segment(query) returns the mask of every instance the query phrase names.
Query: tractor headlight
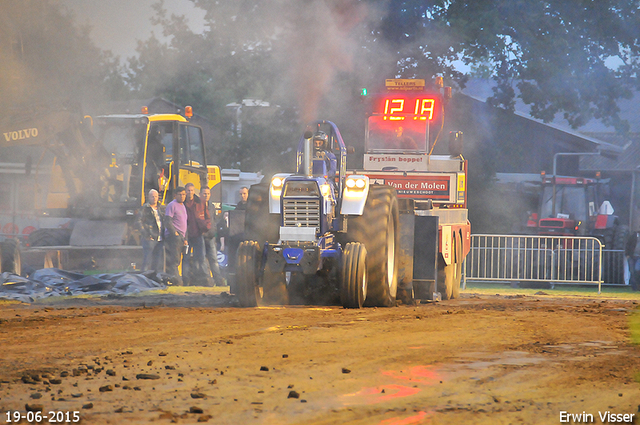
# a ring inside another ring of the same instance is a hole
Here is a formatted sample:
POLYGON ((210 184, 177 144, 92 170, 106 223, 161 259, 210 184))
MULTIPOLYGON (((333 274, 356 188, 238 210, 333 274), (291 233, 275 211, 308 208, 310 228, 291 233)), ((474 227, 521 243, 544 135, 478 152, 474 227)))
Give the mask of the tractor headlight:
POLYGON ((321 192, 323 196, 323 197, 327 197, 330 195, 331 191, 331 186, 328 184, 323 184, 319 187, 321 187, 321 192))
POLYGON ((347 188, 355 190, 363 190, 366 185, 366 181, 362 178, 348 178, 345 183, 347 188))
POLYGON ((272 180, 271 187, 271 196, 275 198, 279 198, 282 192, 283 184, 284 180, 282 178, 278 177, 274 177, 272 180))

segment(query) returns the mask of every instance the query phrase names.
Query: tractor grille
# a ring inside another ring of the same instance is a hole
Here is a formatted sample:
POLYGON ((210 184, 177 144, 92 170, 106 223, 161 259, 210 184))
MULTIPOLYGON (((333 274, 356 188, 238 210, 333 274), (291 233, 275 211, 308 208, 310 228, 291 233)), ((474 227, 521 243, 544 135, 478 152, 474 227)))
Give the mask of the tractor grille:
POLYGON ((320 227, 320 203, 319 199, 310 199, 306 200, 296 199, 287 199, 285 198, 283 202, 283 207, 284 227, 320 227))

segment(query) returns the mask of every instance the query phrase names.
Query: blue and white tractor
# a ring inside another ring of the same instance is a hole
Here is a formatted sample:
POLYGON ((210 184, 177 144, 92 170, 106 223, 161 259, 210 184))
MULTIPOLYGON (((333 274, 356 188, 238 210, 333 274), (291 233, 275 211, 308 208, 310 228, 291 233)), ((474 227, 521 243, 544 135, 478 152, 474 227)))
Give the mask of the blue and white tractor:
POLYGON ((269 184, 253 185, 250 190, 245 219, 245 241, 240 244, 237 253, 236 293, 241 306, 248 307, 269 304, 340 302, 345 308, 360 308, 364 305, 377 306, 391 306, 395 304, 398 274, 399 222, 398 202, 395 189, 387 185, 373 185, 365 175, 347 175, 346 166, 347 149, 336 125, 329 121, 318 121, 311 124, 299 142, 296 173, 274 175, 269 184))

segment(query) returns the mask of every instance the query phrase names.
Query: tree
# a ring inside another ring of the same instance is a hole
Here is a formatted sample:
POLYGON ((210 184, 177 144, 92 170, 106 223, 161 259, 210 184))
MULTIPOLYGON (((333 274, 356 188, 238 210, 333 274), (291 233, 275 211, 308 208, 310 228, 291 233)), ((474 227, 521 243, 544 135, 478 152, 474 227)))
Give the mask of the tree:
POLYGON ((123 95, 126 90, 119 72, 119 62, 108 52, 101 51, 90 40, 88 27, 79 28, 75 25, 73 17, 58 5, 48 0, 27 0, 16 2, 9 0, 0 0, 0 106, 5 108, 38 103, 58 102, 62 100, 78 103, 86 99, 103 99, 115 95, 123 95))
MULTIPOLYGON (((161 2, 157 3, 154 21, 171 40, 163 44, 153 37, 138 46, 139 57, 129 61, 128 83, 142 96, 163 96, 177 103, 193 105, 226 132, 216 147, 222 164, 265 171, 283 163, 281 156, 293 158, 291 148, 295 149, 304 122, 317 118, 328 85, 336 73, 345 70, 348 56, 340 45, 340 36, 346 34, 355 24, 346 16, 352 16, 354 10, 345 1, 313 1, 300 8, 297 2, 242 0, 231 2, 193 0, 196 5, 206 10, 206 30, 204 34, 193 34, 181 16, 168 16, 161 2), (240 104, 246 98, 265 99, 285 111, 274 119, 261 119, 255 116, 249 125, 244 126, 241 135, 232 130, 235 118, 225 112, 225 105, 232 103, 240 104)), ((294 169, 294 159, 289 161, 287 169, 294 169)), ((345 111, 350 108, 344 102, 340 102, 345 111)), ((332 102, 329 109, 335 109, 336 102, 332 102)))
POLYGON ((618 117, 617 99, 629 97, 637 86, 638 56, 638 1, 610 0, 566 2, 559 0, 316 0, 239 0, 231 2, 191 0, 205 11, 206 32, 194 35, 182 16, 167 16, 161 0, 156 6, 155 22, 169 39, 165 44, 152 37, 139 45, 139 57, 129 61, 128 82, 138 96, 162 96, 181 104, 192 104, 223 129, 232 129, 232 119, 224 107, 229 103, 239 103, 247 97, 263 99, 288 111, 299 111, 283 121, 252 121, 250 131, 237 134, 229 130, 217 146, 223 164, 263 168, 269 163, 280 164, 279 154, 294 145, 304 123, 312 119, 330 119, 338 123, 346 140, 357 146, 362 140, 362 111, 358 110, 354 95, 358 87, 376 87, 389 77, 418 77, 430 81, 435 75, 443 75, 447 83, 464 87, 468 77, 456 65, 461 62, 483 71, 495 81, 494 95, 488 100, 492 105, 513 111, 516 96, 529 105, 533 116, 549 122, 559 113, 575 128, 596 117, 624 132, 626 125, 618 117), (273 147, 256 160, 255 142, 273 147), (618 58, 623 66, 613 69, 606 65, 611 58, 618 58))
POLYGON ((531 106, 531 115, 548 123, 559 113, 575 129, 594 117, 623 132, 628 127, 618 116, 617 99, 631 97, 633 90, 638 88, 640 22, 639 2, 624 0, 582 0, 571 2, 560 0, 473 0, 389 1, 387 12, 376 27, 382 41, 397 58, 399 74, 408 76, 422 72, 440 72, 458 81, 462 87, 465 81, 451 66, 457 58, 468 65, 483 65, 497 84, 489 103, 512 111, 516 95, 531 106), (617 69, 606 66, 613 58, 621 64, 617 69))

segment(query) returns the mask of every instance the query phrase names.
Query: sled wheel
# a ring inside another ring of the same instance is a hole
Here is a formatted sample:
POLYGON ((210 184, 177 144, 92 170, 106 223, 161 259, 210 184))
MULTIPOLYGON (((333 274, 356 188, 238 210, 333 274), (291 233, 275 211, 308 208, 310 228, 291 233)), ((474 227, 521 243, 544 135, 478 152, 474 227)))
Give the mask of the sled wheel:
POLYGON ((455 275, 453 279, 452 292, 451 299, 456 299, 460 297, 460 287, 462 272, 462 266, 463 262, 462 253, 462 246, 461 241, 459 235, 456 235, 455 240, 455 275))
POLYGON ((451 264, 447 265, 444 262, 444 260, 440 260, 441 264, 438 270, 438 281, 437 288, 438 292, 440 292, 442 300, 448 300, 452 298, 453 290, 453 284, 455 276, 455 264, 452 260, 451 264))

